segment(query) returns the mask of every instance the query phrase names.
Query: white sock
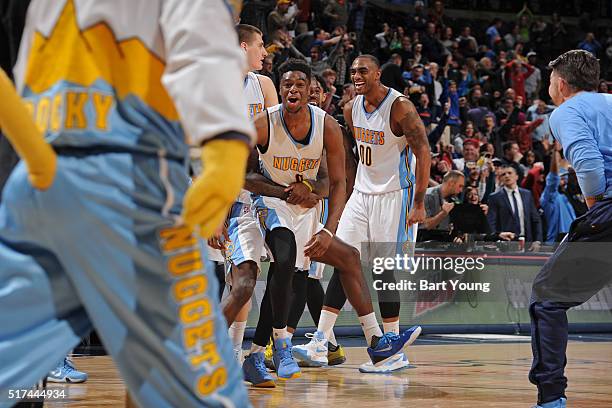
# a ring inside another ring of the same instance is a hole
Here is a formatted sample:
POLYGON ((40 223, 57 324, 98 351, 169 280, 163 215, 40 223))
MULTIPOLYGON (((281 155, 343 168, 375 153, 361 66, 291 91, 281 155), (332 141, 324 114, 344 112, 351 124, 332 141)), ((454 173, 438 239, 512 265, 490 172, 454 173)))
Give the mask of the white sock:
POLYGON ((398 335, 400 330, 399 325, 399 318, 398 320, 391 322, 384 322, 383 320, 383 329, 384 333, 392 332, 398 335))
POLYGON ((339 346, 338 345, 337 341, 334 333, 332 329, 330 332, 330 334, 328 340, 330 344, 331 344, 335 347, 339 346))
POLYGON ((317 331, 323 333, 324 337, 328 340, 330 339, 331 333, 337 319, 338 315, 326 310, 322 310, 321 312, 318 326, 317 331))
POLYGON ((244 339, 244 334, 246 326, 247 321, 236 321, 228 328, 228 333, 233 345, 233 349, 238 349, 242 347, 243 337, 244 339))
POLYGON ((370 346, 372 341, 372 337, 375 336, 381 337, 382 333, 377 320, 376 316, 374 312, 367 315, 359 317, 360 324, 364 333, 368 346, 370 346))
POLYGON ((264 353, 265 351, 265 346, 260 346, 254 343, 253 342, 250 351, 250 353, 260 353, 258 352, 264 353))
POLYGON ((281 329, 273 328, 273 338, 274 340, 281 339, 291 339, 287 330, 287 326, 285 326, 285 327, 281 329))

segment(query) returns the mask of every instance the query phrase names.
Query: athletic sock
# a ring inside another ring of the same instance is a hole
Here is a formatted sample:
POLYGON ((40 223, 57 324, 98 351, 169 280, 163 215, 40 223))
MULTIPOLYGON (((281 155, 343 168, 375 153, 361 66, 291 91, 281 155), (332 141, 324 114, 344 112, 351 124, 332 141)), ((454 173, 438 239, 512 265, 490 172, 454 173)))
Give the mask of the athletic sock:
POLYGON ((333 329, 330 332, 329 338, 328 339, 330 346, 330 350, 333 351, 335 351, 338 345, 333 329), (333 350, 332 349, 333 347, 333 350))
POLYGON ((399 317, 398 320, 391 322, 384 322, 383 320, 383 329, 384 333, 392 332, 396 334, 399 334, 400 329, 399 322, 399 317))
POLYGON ((366 340, 367 344, 371 346, 373 336, 381 337, 383 335, 379 326, 376 316, 374 312, 367 315, 359 317, 360 324, 364 333, 366 340))
POLYGON ((334 326, 338 316, 336 314, 326 310, 322 310, 321 313, 317 330, 318 331, 324 334, 325 339, 329 340, 334 326))
POLYGON ((285 327, 281 329, 273 328, 273 338, 276 342, 277 339, 291 339, 291 338, 288 331, 287 330, 287 326, 285 326, 285 327))
POLYGON ((228 328, 228 334, 232 342, 234 349, 238 349, 242 347, 242 344, 246 327, 246 321, 236 321, 228 328))

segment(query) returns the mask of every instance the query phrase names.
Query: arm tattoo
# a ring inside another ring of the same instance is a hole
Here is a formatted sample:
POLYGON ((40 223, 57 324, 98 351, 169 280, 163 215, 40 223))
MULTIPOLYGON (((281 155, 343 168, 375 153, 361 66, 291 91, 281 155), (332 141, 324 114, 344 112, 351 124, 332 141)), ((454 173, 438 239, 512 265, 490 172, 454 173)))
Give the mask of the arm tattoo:
POLYGON ((421 119, 413 106, 401 120, 400 124, 408 143, 413 150, 417 150, 423 146, 428 144, 425 128, 421 119))
POLYGON ((412 103, 409 103, 407 112, 401 120, 400 124, 409 146, 417 158, 416 171, 416 183, 414 196, 415 203, 419 204, 423 203, 430 174, 430 165, 431 161, 429 144, 424 125, 412 103))

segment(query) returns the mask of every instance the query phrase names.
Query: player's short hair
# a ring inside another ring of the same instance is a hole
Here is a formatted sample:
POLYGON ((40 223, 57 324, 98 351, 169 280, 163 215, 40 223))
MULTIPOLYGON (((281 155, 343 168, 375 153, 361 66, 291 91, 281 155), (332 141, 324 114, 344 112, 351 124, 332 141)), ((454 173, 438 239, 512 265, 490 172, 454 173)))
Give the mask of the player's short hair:
POLYGON ((465 178, 465 177, 464 173, 458 170, 449 170, 443 177, 443 182, 447 182, 459 180, 457 179, 461 178, 465 178))
POLYGON ((245 42, 247 44, 253 41, 255 34, 263 35, 262 31, 256 27, 248 24, 239 24, 236 26, 237 34, 238 32, 239 43, 245 42))
POLYGON ((312 71, 308 63, 300 59, 290 58, 279 66, 278 70, 281 80, 285 73, 292 71, 298 71, 304 73, 309 81, 312 76, 312 71))
POLYGON ((311 82, 313 80, 320 84, 321 88, 323 89, 324 93, 328 93, 329 92, 329 88, 326 83, 324 79, 319 75, 317 74, 313 74, 311 78, 311 82))
POLYGON ((599 83, 600 69, 600 64, 596 57, 590 52, 583 50, 571 50, 562 54, 554 60, 549 63, 548 67, 555 71, 562 78, 576 91, 596 91, 599 83))
POLYGON ((376 68, 380 68, 380 62, 378 58, 370 54, 362 54, 355 58, 366 59, 367 59, 371 61, 376 67, 376 68))
POLYGON ((515 167, 512 166, 507 164, 503 164, 501 167, 501 169, 511 169, 514 173, 514 174, 518 175, 518 172, 515 167))

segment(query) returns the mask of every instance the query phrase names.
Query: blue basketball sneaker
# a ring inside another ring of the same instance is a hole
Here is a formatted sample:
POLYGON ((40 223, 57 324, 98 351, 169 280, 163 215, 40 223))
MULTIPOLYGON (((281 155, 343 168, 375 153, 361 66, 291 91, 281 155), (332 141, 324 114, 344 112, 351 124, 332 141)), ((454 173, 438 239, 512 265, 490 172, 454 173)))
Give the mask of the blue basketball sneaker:
POLYGON ((537 405, 533 408, 566 408, 566 398, 561 397, 557 400, 546 403, 540 404, 541 405, 537 405))
POLYGON ((47 375, 47 382, 64 383, 82 383, 86 381, 88 377, 87 373, 77 370, 72 361, 66 356, 63 361, 61 361, 57 367, 47 375))
POLYGON ((260 388, 275 388, 275 382, 273 377, 269 374, 264 362, 264 352, 259 352, 257 353, 252 353, 244 359, 243 365, 242 365, 245 381, 251 384, 252 386, 260 388))
POLYGON ((276 368, 278 378, 284 380, 298 378, 301 374, 300 368, 292 357, 292 348, 291 341, 288 337, 283 339, 278 339, 274 340, 273 360, 276 368))
POLYGON ((405 346, 413 343, 420 334, 422 330, 420 326, 414 326, 399 335, 391 332, 385 333, 382 337, 378 338, 373 347, 368 347, 367 351, 374 366, 378 366, 382 365, 396 354, 402 351, 405 346))

